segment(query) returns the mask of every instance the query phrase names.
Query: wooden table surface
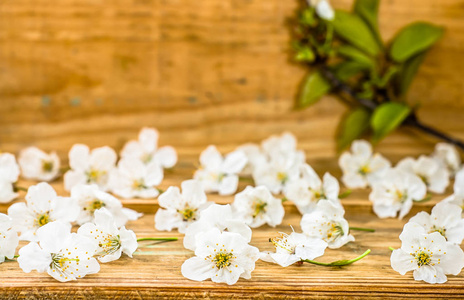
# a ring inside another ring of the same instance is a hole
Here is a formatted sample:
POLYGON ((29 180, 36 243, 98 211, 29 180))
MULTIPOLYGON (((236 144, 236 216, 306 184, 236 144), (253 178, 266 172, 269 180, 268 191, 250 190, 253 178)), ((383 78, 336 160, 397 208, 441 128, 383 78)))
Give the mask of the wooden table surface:
MULTIPOLYGON (((275 264, 258 261, 251 280, 240 279, 236 285, 216 284, 210 281, 200 282, 190 281, 181 275, 181 264, 194 253, 183 248, 182 235, 176 232, 159 232, 154 229, 154 214, 158 207, 156 200, 143 200, 137 199, 123 200, 124 206, 139 210, 145 214, 141 219, 127 224, 128 228, 134 230, 138 237, 178 237, 179 241, 141 247, 134 254, 133 260, 124 255, 119 261, 102 264, 100 272, 77 281, 64 283, 58 282, 45 273, 24 273, 15 262, 0 263, 0 299, 20 299, 40 298, 49 299, 148 299, 156 297, 171 298, 261 298, 346 298, 385 297, 408 298, 439 298, 464 296, 464 274, 457 276, 449 276, 447 284, 433 285, 413 280, 411 273, 401 276, 390 267, 390 253, 389 246, 400 247, 399 235, 405 222, 417 212, 423 210, 430 211, 431 207, 445 196, 436 196, 429 202, 415 205, 411 213, 402 221, 395 219, 380 220, 372 212, 367 190, 356 191, 347 198, 342 200, 346 210, 346 217, 352 226, 367 227, 376 229, 375 233, 353 231, 356 241, 336 250, 327 249, 325 255, 317 260, 328 261, 355 258, 369 248, 373 251, 364 259, 346 267, 326 267, 307 264, 283 268, 275 264)), ((273 246, 268 241, 269 237, 277 236, 277 232, 290 232, 290 224, 298 231, 301 216, 291 203, 285 203, 286 214, 282 225, 275 228, 264 226, 254 230, 251 245, 258 247, 261 251, 272 250, 273 246)), ((181 181, 190 178, 194 169, 192 161, 181 161, 173 170, 167 171, 162 186, 163 190, 171 185, 179 185, 181 181)), ((330 164, 326 165, 315 162, 316 170, 321 173, 328 169, 338 176, 340 175, 334 159, 330 164)), ((233 200, 233 196, 225 197, 214 195, 208 195, 208 199, 220 203, 227 203, 233 200)), ((62 180, 52 183, 60 195, 66 195, 62 186, 62 180)), ((1 205, 0 212, 6 212, 8 205, 1 205)), ((21 181, 21 185, 27 186, 34 183, 21 181)), ((24 191, 16 201, 23 201, 24 191)), ((244 189, 245 183, 241 182, 239 189, 244 189)))

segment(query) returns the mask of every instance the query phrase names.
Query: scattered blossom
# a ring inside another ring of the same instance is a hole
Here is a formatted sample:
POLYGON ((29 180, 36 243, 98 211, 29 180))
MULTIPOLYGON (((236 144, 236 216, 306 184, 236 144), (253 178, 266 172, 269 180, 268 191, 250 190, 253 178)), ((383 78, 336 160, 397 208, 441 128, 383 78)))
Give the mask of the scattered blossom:
POLYGON ((449 184, 449 175, 448 170, 444 167, 436 160, 432 158, 425 156, 421 156, 416 160, 409 157, 402 160, 397 164, 396 169, 398 169, 415 174, 424 181, 429 191, 440 194, 444 192, 446 188, 449 184))
POLYGON ((450 243, 438 232, 427 233, 414 230, 404 230, 400 236, 402 243, 401 248, 393 251, 391 257, 391 267, 402 275, 404 275, 409 271, 413 271, 414 280, 422 280, 428 283, 443 283, 447 281, 446 274, 450 274, 455 275, 459 274, 464 266, 464 253, 459 246, 450 243))
POLYGON ((36 147, 29 147, 22 150, 19 156, 18 161, 21 168, 21 173, 22 177, 30 180, 45 181, 50 181, 54 179, 58 176, 60 169, 60 160, 56 152, 52 152, 48 154, 36 147))
POLYGON ((189 226, 186 231, 183 241, 184 247, 194 251, 196 246, 195 242, 198 234, 208 231, 212 228, 216 228, 223 232, 231 232, 240 234, 247 242, 247 243, 251 241, 252 232, 250 228, 242 219, 238 219, 234 214, 230 205, 224 205, 212 204, 200 213, 200 218, 189 226))
POLYGON ((363 188, 374 185, 376 183, 382 181, 386 172, 390 169, 391 163, 381 155, 377 153, 373 154, 372 148, 371 144, 363 140, 355 140, 351 146, 351 152, 344 152, 339 159, 339 164, 343 172, 342 182, 349 188, 363 188))
POLYGON ((95 214, 94 223, 86 223, 79 228, 77 233, 91 239, 96 245, 96 251, 94 255, 98 258, 99 261, 105 263, 119 259, 122 253, 123 253, 132 258, 132 255, 138 247, 137 239, 135 234, 132 230, 128 230, 124 227, 118 229, 111 213, 106 208, 102 208, 94 212, 95 214))
POLYGON ((109 189, 109 174, 114 170, 117 157, 116 152, 111 148, 106 146, 104 147, 96 148, 90 151, 88 146, 81 144, 76 144, 71 149, 69 153, 69 163, 71 170, 65 173, 64 178, 65 190, 70 191, 75 186, 79 184, 97 184, 100 189, 105 191, 109 189))
POLYGON ((69 224, 56 221, 43 226, 37 231, 37 235, 39 243, 35 242, 30 243, 19 250, 19 256, 17 260, 21 269, 27 273, 36 270, 39 272, 46 272, 58 281, 64 282, 78 279, 90 274, 95 274, 101 269, 96 259, 92 257, 96 249, 95 243, 90 239, 81 235, 70 232, 71 227, 69 224))
POLYGON ((259 145, 250 143, 239 146, 236 150, 241 151, 246 155, 247 159, 247 163, 241 172, 241 174, 246 175, 252 175, 254 169, 263 164, 267 162, 267 158, 265 154, 262 150, 259 145))
POLYGON ((401 219, 408 214, 413 204, 413 201, 418 201, 424 199, 427 191, 425 183, 417 176, 411 173, 396 169, 390 169, 387 173, 383 181, 373 186, 373 188, 369 196, 369 200, 373 203, 373 209, 377 216, 381 218, 396 217, 399 212, 399 219, 401 219))
POLYGON ((270 240, 276 248, 276 252, 265 252, 261 253, 261 260, 276 263, 283 267, 289 266, 301 260, 312 260, 323 255, 328 245, 326 242, 318 238, 312 238, 300 233, 293 232, 289 235, 282 232, 280 237, 271 238, 270 240))
POLYGON ((210 278, 213 282, 222 283, 226 283, 229 285, 235 284, 239 278, 250 279, 251 273, 255 267, 255 263, 259 258, 259 250, 255 247, 249 245, 247 240, 239 234, 231 232, 222 232, 216 228, 212 229, 197 236, 196 241, 195 257, 190 258, 184 262, 181 268, 183 276, 191 280, 202 281, 210 278))
MULTIPOLYGON (((464 237, 464 220, 461 216, 462 209, 457 205, 446 202, 441 202, 433 207, 431 214, 424 212, 420 212, 409 220, 410 226, 414 226, 423 228, 424 233, 428 233, 437 232, 444 236, 447 241, 456 244, 461 244, 464 237)), ((410 227, 405 226, 403 231, 410 227)))
POLYGON ((316 12, 319 17, 328 21, 332 21, 335 17, 335 13, 329 1, 327 0, 307 0, 309 5, 315 8, 316 12))
POLYGON ((19 240, 16 231, 11 229, 12 225, 12 221, 10 217, 4 214, 0 213, 0 263, 4 262, 6 258, 7 259, 13 259, 15 254, 16 248, 18 246, 19 240))
POLYGON ((434 153, 433 153, 432 157, 437 160, 440 164, 448 169, 450 176, 454 176, 462 167, 462 161, 458 151, 454 145, 446 143, 438 143, 435 147, 434 153))
POLYGON ((99 209, 104 207, 111 213, 115 221, 117 227, 122 227, 129 221, 136 220, 142 215, 135 211, 127 208, 124 208, 119 200, 113 196, 100 190, 97 185, 93 184, 91 185, 78 185, 72 188, 71 193, 71 198, 75 200, 78 206, 78 214, 77 223, 81 225, 85 223, 94 221, 94 213, 99 209))
POLYGON ((201 211, 208 207, 213 202, 207 202, 207 197, 200 182, 196 180, 189 180, 181 182, 182 194, 178 187, 169 187, 166 192, 160 195, 158 200, 160 207, 155 215, 155 229, 162 231, 166 230, 170 231, 175 228, 178 228, 179 232, 184 233, 190 224, 191 224, 199 218, 201 211))
POLYGON ((244 152, 236 150, 223 157, 216 147, 212 145, 208 147, 201 153, 200 158, 201 167, 195 173, 193 177, 202 183, 205 192, 217 192, 221 195, 232 195, 237 189, 239 180, 238 175, 246 165, 247 158, 244 152))
POLYGON ((1 153, 0 156, 0 203, 6 203, 11 201, 15 199, 18 195, 15 191, 13 185, 18 179, 20 171, 19 167, 17 163, 14 155, 9 153, 1 153))
POLYGON ((139 133, 138 140, 129 141, 124 147, 120 154, 124 158, 134 158, 138 159, 144 163, 147 164, 154 162, 163 168, 172 168, 177 162, 177 152, 173 147, 169 146, 158 147, 159 132, 153 128, 148 128, 144 127, 139 133))
POLYGON ((119 161, 117 169, 111 173, 110 180, 111 188, 114 194, 124 198, 154 198, 159 195, 159 191, 156 186, 157 186, 163 181, 163 169, 155 162, 145 164, 140 160, 132 158, 124 158, 119 161))
POLYGON ((294 156, 299 163, 304 163, 305 159, 305 155, 303 151, 297 149, 297 141, 296 137, 292 134, 288 132, 284 132, 283 134, 279 135, 273 135, 261 142, 261 147, 270 160, 275 160, 273 159, 289 156, 294 156))
POLYGON ((247 186, 245 190, 235 195, 234 201, 232 207, 237 217, 241 219, 252 228, 260 227, 265 224, 274 227, 277 225, 281 224, 283 218, 285 213, 281 200, 273 197, 269 190, 264 186, 253 187, 247 186))
POLYGON ((299 170, 302 163, 301 158, 295 153, 291 153, 285 156, 276 156, 269 161, 256 167, 253 173, 253 178, 256 185, 261 185, 265 186, 274 194, 278 194, 285 191, 287 185, 299 178, 299 170))
POLYGON ((448 202, 457 205, 463 209, 464 209, 464 169, 463 169, 456 174, 454 185, 454 194, 448 197, 443 200, 444 202, 448 202))
POLYGON ((8 214, 12 219, 13 225, 13 229, 21 233, 20 240, 33 241, 37 241, 37 230, 48 223, 55 221, 60 221, 65 224, 69 224, 75 221, 79 213, 79 208, 75 200, 71 198, 58 196, 53 188, 49 184, 42 182, 29 188, 25 198, 27 202, 15 203, 8 208, 8 214))
POLYGON ((349 225, 344 216, 344 211, 343 207, 339 205, 335 205, 328 201, 323 201, 318 203, 316 210, 310 213, 303 215, 301 223, 302 232, 310 237, 321 239, 328 243, 328 247, 332 249, 340 248, 347 243, 354 240, 354 237, 349 232, 349 225))
POLYGON ((325 174, 322 181, 312 167, 305 163, 301 168, 301 176, 296 180, 289 183, 285 190, 285 197, 294 203, 298 209, 302 214, 309 213, 313 211, 320 200, 327 200, 337 205, 341 205, 339 199, 339 193, 340 187, 337 179, 328 173, 325 174))

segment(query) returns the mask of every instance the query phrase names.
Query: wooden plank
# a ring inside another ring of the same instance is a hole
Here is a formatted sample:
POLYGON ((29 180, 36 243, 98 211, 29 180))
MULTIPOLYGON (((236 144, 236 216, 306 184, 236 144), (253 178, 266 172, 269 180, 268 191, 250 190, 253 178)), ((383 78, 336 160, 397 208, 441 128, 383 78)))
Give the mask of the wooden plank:
MULTIPOLYGON (((91 0, 60 0, 58 5, 44 0, 2 0, 0 6, 0 150, 16 152, 25 146, 33 144, 48 150, 58 150, 63 157, 74 142, 81 142, 94 146, 108 145, 118 148, 128 139, 134 137, 141 126, 156 126, 162 133, 161 142, 197 152, 209 143, 230 147, 243 142, 258 141, 274 133, 289 130, 296 134, 305 150, 317 149, 318 157, 331 157, 334 153, 333 137, 338 119, 346 108, 330 97, 308 110, 292 112, 293 100, 306 70, 288 62, 289 34, 284 22, 296 9, 298 1, 267 0, 204 0, 200 1, 176 0, 123 0, 113 1, 91 0)), ((447 30, 443 40, 432 50, 412 87, 409 99, 412 103, 421 102, 420 115, 428 122, 464 139, 464 124, 457 121, 464 111, 463 91, 460 73, 464 66, 461 55, 464 46, 464 6, 461 0, 383 0, 381 8, 380 30, 389 39, 401 26, 416 20, 426 20, 445 26, 447 30)), ((391 136, 382 144, 386 152, 402 147, 412 154, 418 154, 418 147, 431 148, 431 139, 417 138, 414 131, 391 136)), ((349 8, 353 0, 332 0, 334 7, 349 8)))
MULTIPOLYGON (((430 211, 432 205, 444 197, 435 197, 429 202, 415 205, 411 213, 402 221, 395 219, 380 220, 372 213, 367 191, 357 191, 342 201, 346 210, 346 217, 352 226, 367 227, 376 229, 376 233, 362 232, 352 232, 357 240, 337 250, 327 250, 321 261, 330 261, 356 257, 369 248, 373 251, 368 257, 348 267, 325 267, 310 265, 284 267, 258 261, 251 280, 241 280, 235 285, 215 284, 210 281, 196 282, 185 279, 181 274, 180 267, 185 260, 194 254, 182 247, 182 235, 176 232, 158 232, 154 227, 154 213, 158 207, 156 200, 122 200, 125 206, 137 209, 145 214, 140 220, 128 223, 127 227, 135 231, 138 237, 163 237, 178 236, 180 241, 160 244, 152 247, 141 247, 135 254, 133 260, 125 256, 118 261, 101 265, 101 271, 76 282, 62 283, 56 281, 46 274, 34 272, 27 274, 21 271, 16 262, 0 263, 0 299, 54 298, 65 299, 150 299, 155 297, 168 298, 288 298, 360 298, 373 297, 422 298, 427 299, 438 298, 453 298, 464 295, 464 275, 450 276, 447 283, 440 285, 432 285, 414 281, 411 274, 401 276, 390 268, 390 246, 399 248, 400 242, 398 237, 407 218, 422 210, 430 211)), ((290 232, 290 224, 298 231, 301 217, 294 206, 285 202, 286 214, 283 223, 275 228, 265 226, 254 230, 251 244, 263 251, 273 249, 268 239, 277 235, 277 232, 290 232)), ((179 185, 181 181, 190 177, 193 171, 193 161, 182 160, 178 167, 167 173, 162 186, 179 185)), ((209 200, 221 203, 228 203, 233 200, 233 196, 223 197, 216 195, 208 195, 209 200)), ((337 174, 336 166, 319 162, 316 169, 321 173, 327 169, 337 174)), ((61 181, 52 183, 60 195, 66 195, 61 181)), ((8 205, 1 205, 0 212, 6 212, 8 205)), ((21 181, 20 185, 27 186, 32 182, 21 181)), ((246 184, 240 183, 240 189, 244 188, 246 184)))

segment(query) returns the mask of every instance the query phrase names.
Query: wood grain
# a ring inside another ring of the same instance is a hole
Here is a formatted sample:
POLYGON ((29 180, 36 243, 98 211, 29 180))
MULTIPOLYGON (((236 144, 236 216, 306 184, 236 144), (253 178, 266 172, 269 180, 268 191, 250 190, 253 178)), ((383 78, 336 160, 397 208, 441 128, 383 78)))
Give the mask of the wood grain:
MULTIPOLYGON (((431 285, 415 281, 410 273, 403 277, 390 268, 390 246, 399 248, 400 242, 398 237, 406 221, 413 215, 422 210, 429 211, 433 205, 445 196, 434 196, 430 202, 417 204, 403 222, 396 219, 379 220, 373 213, 368 198, 368 191, 360 190, 342 200, 346 210, 346 217, 352 226, 374 228, 377 232, 352 232, 357 240, 337 250, 327 250, 321 261, 330 261, 355 258, 369 248, 373 250, 368 257, 348 267, 325 267, 306 264, 302 266, 293 266, 282 268, 276 265, 259 261, 250 281, 241 279, 236 285, 215 284, 210 281, 196 282, 188 280, 181 275, 180 268, 183 262, 194 254, 182 246, 182 235, 176 232, 159 232, 154 229, 154 214, 158 208, 157 201, 136 199, 123 200, 124 206, 146 213, 140 220, 128 223, 127 227, 135 231, 137 237, 179 237, 179 241, 139 248, 132 259, 124 256, 118 261, 101 265, 101 271, 97 274, 88 276, 76 282, 62 283, 56 281, 44 273, 23 273, 15 261, 0 264, 0 299, 141 299, 164 298, 241 298, 245 299, 304 298, 339 299, 354 298, 382 298, 389 297, 417 299, 454 298, 464 295, 464 275, 450 276, 447 283, 440 285, 431 285)), ((285 202, 286 215, 282 224, 274 228, 266 226, 254 230, 251 244, 263 251, 273 249, 267 239, 278 235, 278 232, 290 232, 290 224, 298 231, 301 216, 291 203, 285 202)), ((182 160, 173 170, 167 173, 162 188, 172 185, 180 185, 181 181, 190 178, 194 169, 192 160, 182 160)), ((339 175, 340 171, 332 164, 326 164, 322 161, 315 161, 314 166, 320 174, 327 170, 339 175)), ((224 197, 212 194, 207 199, 220 203, 229 203, 234 200, 232 196, 224 197)), ((52 184, 60 195, 66 195, 61 180, 52 184)), ((30 186, 33 182, 21 181, 20 186, 30 186)), ((8 205, 0 205, 0 212, 6 212, 8 205)), ((241 181, 239 189, 243 189, 247 185, 241 181)), ((22 191, 21 198, 25 197, 22 191)))
MULTIPOLYGON (((294 97, 306 70, 289 62, 289 36, 286 21, 297 7, 298 0, 222 0, 189 1, 185 0, 62 0, 53 2, 42 0, 2 0, 0 6, 0 150, 16 152, 25 146, 33 144, 48 150, 57 149, 63 158, 73 143, 81 142, 94 146, 109 145, 119 149, 126 140, 133 138, 142 126, 155 126, 162 132, 161 143, 180 147, 187 152, 197 152, 208 144, 220 144, 229 149, 240 143, 264 139, 271 134, 289 130, 298 136, 301 146, 311 154, 321 158, 333 156, 335 147, 333 138, 339 118, 346 109, 331 96, 308 110, 292 111, 294 97)), ((420 116, 429 123, 464 139, 464 126, 460 119, 464 111, 463 87, 460 75, 464 65, 461 55, 464 45, 464 0, 383 0, 380 23, 383 35, 389 40, 401 26, 416 20, 426 20, 442 25, 447 29, 445 36, 429 54, 408 98, 413 103, 421 103, 420 116)), ((412 130, 392 135, 380 145, 389 154, 400 148, 406 154, 418 154, 425 147, 430 150, 434 141, 412 130)), ((332 0, 336 8, 349 8, 353 0, 332 0)))

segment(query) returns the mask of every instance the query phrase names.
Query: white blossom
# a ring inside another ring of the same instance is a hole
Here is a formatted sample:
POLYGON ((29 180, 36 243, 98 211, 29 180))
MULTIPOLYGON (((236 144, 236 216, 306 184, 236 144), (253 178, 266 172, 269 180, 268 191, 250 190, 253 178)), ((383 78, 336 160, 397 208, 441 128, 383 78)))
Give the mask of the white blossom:
POLYGON ((1 153, 0 156, 0 203, 6 203, 12 201, 19 195, 15 192, 13 184, 18 180, 19 172, 19 167, 16 161, 15 156, 9 153, 1 153))
POLYGON ((448 202, 457 205, 463 209, 464 209, 464 169, 455 174, 456 175, 454 185, 454 194, 448 197, 443 200, 444 202, 448 202))
POLYGON ((462 166, 462 161, 458 151, 454 145, 446 143, 439 143, 435 145, 435 149, 432 157, 437 160, 440 164, 448 169, 450 176, 454 176, 458 172, 462 166))
POLYGON ((124 198, 144 198, 148 199, 157 197, 159 194, 157 187, 163 180, 163 169, 155 162, 153 162, 146 164, 139 160, 134 158, 123 158, 119 161, 117 169, 110 174, 110 185, 114 194, 124 198))
POLYGON ((253 173, 253 177, 254 181, 257 186, 261 185, 265 186, 274 194, 278 194, 285 191, 287 185, 299 178, 299 171, 302 161, 296 152, 281 156, 275 156, 269 161, 256 167, 253 173))
POLYGON ((316 208, 313 212, 303 215, 301 223, 302 232, 310 237, 321 239, 328 243, 328 247, 332 249, 340 248, 347 243, 354 240, 354 237, 349 232, 349 225, 344 216, 344 209, 339 205, 335 205, 328 201, 322 201, 317 204, 316 208))
POLYGON ((69 163, 71 170, 65 173, 64 178, 65 190, 70 191, 75 186, 79 184, 97 184, 100 189, 105 191, 109 189, 109 175, 115 167, 117 156, 114 150, 108 146, 93 149, 91 152, 87 146, 82 144, 76 144, 71 149, 69 153, 69 163))
POLYGON ((322 200, 326 200, 332 202, 333 204, 340 205, 339 194, 340 187, 337 179, 328 173, 325 173, 322 181, 312 167, 307 164, 301 166, 301 177, 289 183, 284 192, 286 198, 294 203, 300 212, 303 214, 312 212, 315 208, 318 202, 322 200))
POLYGON ((191 224, 199 218, 201 211, 208 207, 213 202, 207 202, 207 198, 200 182, 196 180, 189 180, 181 182, 182 194, 178 187, 169 187, 158 199, 160 207, 155 215, 155 229, 162 231, 166 230, 170 231, 175 228, 178 228, 179 232, 184 233, 190 224, 191 224))
POLYGON ((195 256, 185 261, 181 267, 182 275, 190 280, 199 281, 210 279, 214 282, 221 283, 226 283, 229 285, 235 284, 239 278, 250 279, 251 273, 255 267, 255 263, 259 258, 259 250, 255 247, 248 245, 248 241, 239 234, 231 232, 221 232, 218 228, 213 228, 208 231, 200 234, 196 237, 196 245, 195 256))
POLYGON ((231 195, 237 190, 238 184, 238 175, 246 165, 247 161, 246 155, 241 151, 234 151, 223 157, 216 147, 212 145, 208 147, 201 153, 200 158, 201 167, 195 172, 194 177, 202 183, 204 189, 206 193, 217 192, 221 195, 231 195))
POLYGON ((15 254, 16 249, 18 245, 19 241, 16 231, 11 229, 12 225, 12 221, 10 217, 4 214, 0 213, 0 263, 4 262, 6 257, 6 259, 13 259, 15 254))
POLYGON ((241 174, 246 175, 252 175, 253 172, 256 167, 267 162, 267 157, 265 153, 264 153, 259 145, 250 143, 249 144, 245 144, 238 147, 237 148, 236 150, 241 151, 246 155, 247 159, 247 163, 246 165, 241 172, 241 174))
POLYGON ((339 164, 343 172, 342 182, 349 188, 363 188, 374 185, 376 183, 382 181, 386 172, 390 169, 391 163, 381 155, 377 153, 373 154, 371 144, 363 140, 355 140, 351 146, 351 152, 344 152, 339 159, 339 164))
POLYGON ((39 272, 46 272, 58 281, 64 282, 78 279, 90 274, 94 274, 100 271, 100 267, 96 259, 91 256, 95 253, 96 246, 94 242, 89 238, 70 232, 71 227, 69 224, 56 221, 43 226, 37 232, 38 239, 39 243, 35 242, 30 243, 19 250, 19 256, 17 260, 21 269, 27 273, 36 270, 39 272))
POLYGON ((391 265, 394 270, 404 275, 409 271, 414 271, 413 275, 415 280, 422 280, 428 283, 443 283, 447 281, 446 274, 450 274, 455 275, 459 274, 464 266, 464 254, 460 247, 448 242, 439 232, 425 233, 415 230, 405 230, 400 236, 402 243, 401 248, 393 251, 391 257, 391 265))
POLYGON ((444 192, 446 188, 449 184, 449 173, 445 166, 444 168, 437 160, 426 156, 421 156, 416 160, 409 157, 404 159, 399 162, 395 168, 398 169, 415 174, 424 181, 429 191, 440 194, 444 192))
POLYGON ((237 217, 241 219, 252 228, 256 228, 266 224, 272 227, 281 224, 285 213, 281 200, 273 197, 269 190, 264 186, 253 187, 247 186, 243 191, 235 195, 234 201, 232 207, 237 217))
POLYGON ((213 228, 217 228, 222 232, 226 231, 240 234, 247 242, 251 241, 252 232, 250 228, 243 220, 238 218, 234 215, 230 205, 224 205, 212 204, 212 205, 200 212, 200 218, 189 226, 186 231, 183 242, 185 248, 189 249, 194 251, 196 246, 195 242, 199 233, 205 232, 213 228))
POLYGON ((387 172, 384 179, 381 183, 374 185, 372 190, 369 196, 369 200, 373 203, 373 209, 377 216, 381 218, 396 217, 398 213, 400 219, 407 215, 413 205, 413 201, 419 201, 425 198, 427 192, 425 183, 417 176, 411 173, 396 169, 392 169, 387 172))
POLYGON ((273 135, 261 142, 261 147, 266 155, 267 155, 269 160, 279 159, 278 158, 290 156, 295 157, 299 164, 304 163, 305 159, 305 155, 303 151, 297 149, 297 141, 296 137, 292 134, 288 132, 284 132, 283 134, 279 135, 273 135))
POLYGON ((104 207, 111 213, 116 223, 116 227, 122 227, 129 221, 137 220, 142 215, 133 210, 123 207, 120 200, 109 194, 100 190, 97 185, 94 184, 90 185, 78 185, 72 188, 71 193, 71 198, 75 200, 78 206, 78 213, 77 222, 80 226, 85 223, 94 221, 94 214, 96 210, 104 207))
POLYGON ((461 216, 462 209, 457 205, 445 202, 441 202, 433 207, 431 214, 424 212, 420 212, 408 221, 409 226, 405 226, 403 231, 404 231, 411 226, 417 226, 423 229, 423 233, 428 233, 437 232, 446 238, 447 241, 456 244, 461 244, 464 237, 464 220, 461 216))
POLYGON ((36 147, 29 147, 22 150, 19 156, 18 161, 21 168, 21 174, 25 179, 41 181, 51 181, 56 178, 59 174, 60 168, 60 160, 56 152, 52 152, 48 154, 36 147))
POLYGON ((8 208, 8 214, 12 219, 13 223, 12 228, 21 233, 20 240, 33 241, 37 241, 37 237, 36 233, 39 228, 53 221, 61 221, 62 223, 69 224, 75 221, 79 213, 79 208, 75 200, 71 198, 58 196, 53 188, 49 184, 42 182, 29 188, 25 198, 27 202, 15 203, 8 208))
POLYGON ((134 140, 127 142, 120 154, 124 158, 135 158, 146 164, 154 162, 163 168, 172 168, 177 162, 177 152, 172 146, 166 146, 158 148, 158 144, 159 134, 157 130, 153 128, 148 128, 146 127, 141 129, 137 140, 134 140))
POLYGON ((96 245, 96 250, 95 254, 100 262, 105 263, 119 259, 122 253, 123 253, 132 258, 132 255, 138 247, 137 239, 135 234, 132 230, 128 230, 123 226, 122 228, 118 228, 112 215, 105 207, 95 211, 94 223, 86 223, 79 228, 77 233, 91 239, 96 245))
POLYGON ((283 267, 289 266, 301 260, 313 260, 313 259, 323 255, 328 245, 326 242, 318 238, 312 238, 300 233, 293 232, 289 235, 282 232, 280 237, 272 238, 270 240, 275 247, 276 251, 274 252, 262 252, 260 259, 266 261, 276 263, 283 267))
POLYGON ((327 0, 307 0, 309 5, 315 8, 317 15, 321 18, 326 20, 331 21, 335 18, 335 12, 331 6, 330 2, 327 0))

